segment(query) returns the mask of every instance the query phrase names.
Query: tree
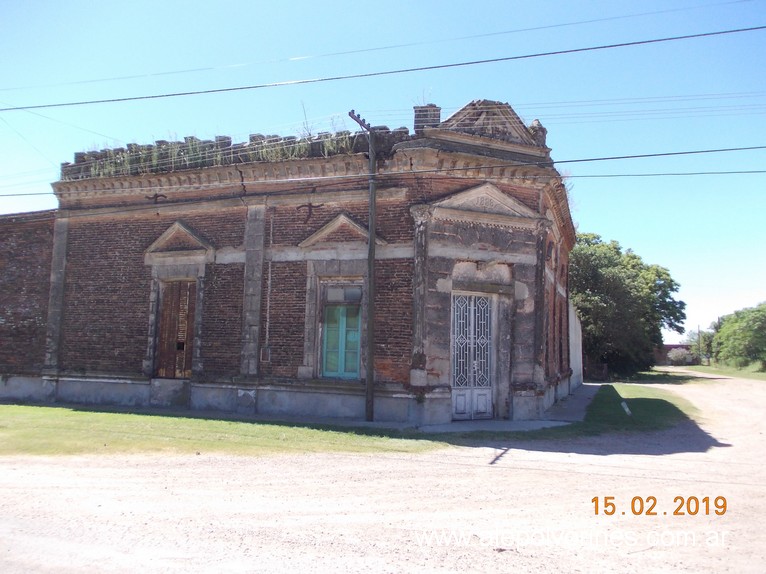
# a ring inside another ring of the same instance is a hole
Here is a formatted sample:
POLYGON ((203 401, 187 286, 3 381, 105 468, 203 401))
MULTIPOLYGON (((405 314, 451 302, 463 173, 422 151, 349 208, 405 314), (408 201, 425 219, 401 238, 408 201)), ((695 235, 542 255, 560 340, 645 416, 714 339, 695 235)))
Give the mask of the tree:
POLYGON ((648 368, 654 364, 654 349, 662 344, 662 329, 666 328, 683 334, 682 323, 685 319, 685 303, 673 299, 678 287, 667 269, 657 265, 648 265, 631 250, 624 251, 616 241, 605 243, 597 234, 578 234, 576 244, 570 255, 570 296, 582 319, 584 353, 589 360, 607 363, 611 369, 620 372, 629 372, 648 368))
POLYGON ((684 342, 690 346, 691 352, 695 359, 701 363, 710 359, 713 355, 713 339, 716 332, 707 330, 693 330, 688 332, 684 342))
POLYGON ((713 339, 713 352, 717 361, 728 363, 740 368, 755 362, 760 363, 760 370, 766 370, 766 303, 762 303, 756 307, 743 309, 721 318, 719 327, 713 339))

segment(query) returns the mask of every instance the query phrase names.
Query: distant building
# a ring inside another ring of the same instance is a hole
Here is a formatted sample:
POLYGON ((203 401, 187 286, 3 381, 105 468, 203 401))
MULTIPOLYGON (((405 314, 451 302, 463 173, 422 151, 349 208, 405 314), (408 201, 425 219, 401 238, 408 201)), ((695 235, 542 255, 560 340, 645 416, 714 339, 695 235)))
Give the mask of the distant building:
POLYGON ((377 226, 369 230, 367 135, 345 132, 300 139, 253 135, 246 144, 233 144, 230 138, 165 142, 75 155, 75 162, 62 165, 61 181, 52 184, 61 206, 55 211, 0 217, 0 398, 209 409, 237 412, 361 418, 365 413, 366 339, 367 241, 376 242, 375 344, 374 349, 375 419, 423 424, 475 418, 534 419, 582 379, 581 356, 571 357, 570 333, 580 333, 568 304, 567 267, 575 236, 563 180, 553 166, 544 128, 536 121, 527 127, 508 104, 479 99, 443 121, 436 105, 415 107, 415 130, 377 128, 377 226))
POLYGON ((691 345, 687 344, 665 344, 661 347, 655 347, 654 354, 655 364, 659 366, 666 366, 672 364, 668 357, 668 354, 675 349, 682 349, 691 352, 691 345))

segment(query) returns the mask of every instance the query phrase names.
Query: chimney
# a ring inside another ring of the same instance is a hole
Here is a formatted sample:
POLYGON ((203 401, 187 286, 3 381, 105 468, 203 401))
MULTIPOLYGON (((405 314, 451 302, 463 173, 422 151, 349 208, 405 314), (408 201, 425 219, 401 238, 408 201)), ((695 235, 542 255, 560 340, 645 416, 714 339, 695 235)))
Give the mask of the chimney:
POLYGON ((441 108, 433 104, 428 104, 423 106, 414 106, 414 131, 415 135, 422 135, 423 129, 427 127, 437 127, 441 122, 440 116, 441 108))

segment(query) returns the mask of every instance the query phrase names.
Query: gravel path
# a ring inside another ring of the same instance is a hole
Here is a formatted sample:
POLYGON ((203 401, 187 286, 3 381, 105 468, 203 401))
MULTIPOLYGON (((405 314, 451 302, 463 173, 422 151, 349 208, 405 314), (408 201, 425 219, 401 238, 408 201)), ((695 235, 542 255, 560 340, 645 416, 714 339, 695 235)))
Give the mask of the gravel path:
POLYGON ((690 421, 672 430, 647 434, 611 435, 564 441, 530 441, 449 448, 419 455, 310 454, 253 458, 225 456, 0 457, 0 572, 19 572, 493 572, 763 572, 766 561, 764 440, 762 410, 766 393, 764 382, 729 379, 682 386, 663 385, 691 401, 703 414, 699 425, 690 421), (710 497, 710 514, 674 516, 677 497, 710 497), (595 516, 592 498, 614 496, 616 514, 595 516), (656 516, 632 515, 631 502, 646 509, 654 496, 656 516), (715 497, 725 497, 729 508, 723 517, 714 514, 715 497))

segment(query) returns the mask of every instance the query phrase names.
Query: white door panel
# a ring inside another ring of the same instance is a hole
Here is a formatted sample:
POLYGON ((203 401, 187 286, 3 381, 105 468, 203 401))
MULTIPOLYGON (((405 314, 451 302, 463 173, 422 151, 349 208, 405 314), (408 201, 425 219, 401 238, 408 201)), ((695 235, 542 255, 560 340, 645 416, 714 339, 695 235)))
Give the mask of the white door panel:
POLYGON ((459 420, 492 417, 492 343, 491 339, 492 307, 490 297, 471 295, 452 295, 452 349, 451 353, 452 365, 452 389, 453 419, 459 420))

